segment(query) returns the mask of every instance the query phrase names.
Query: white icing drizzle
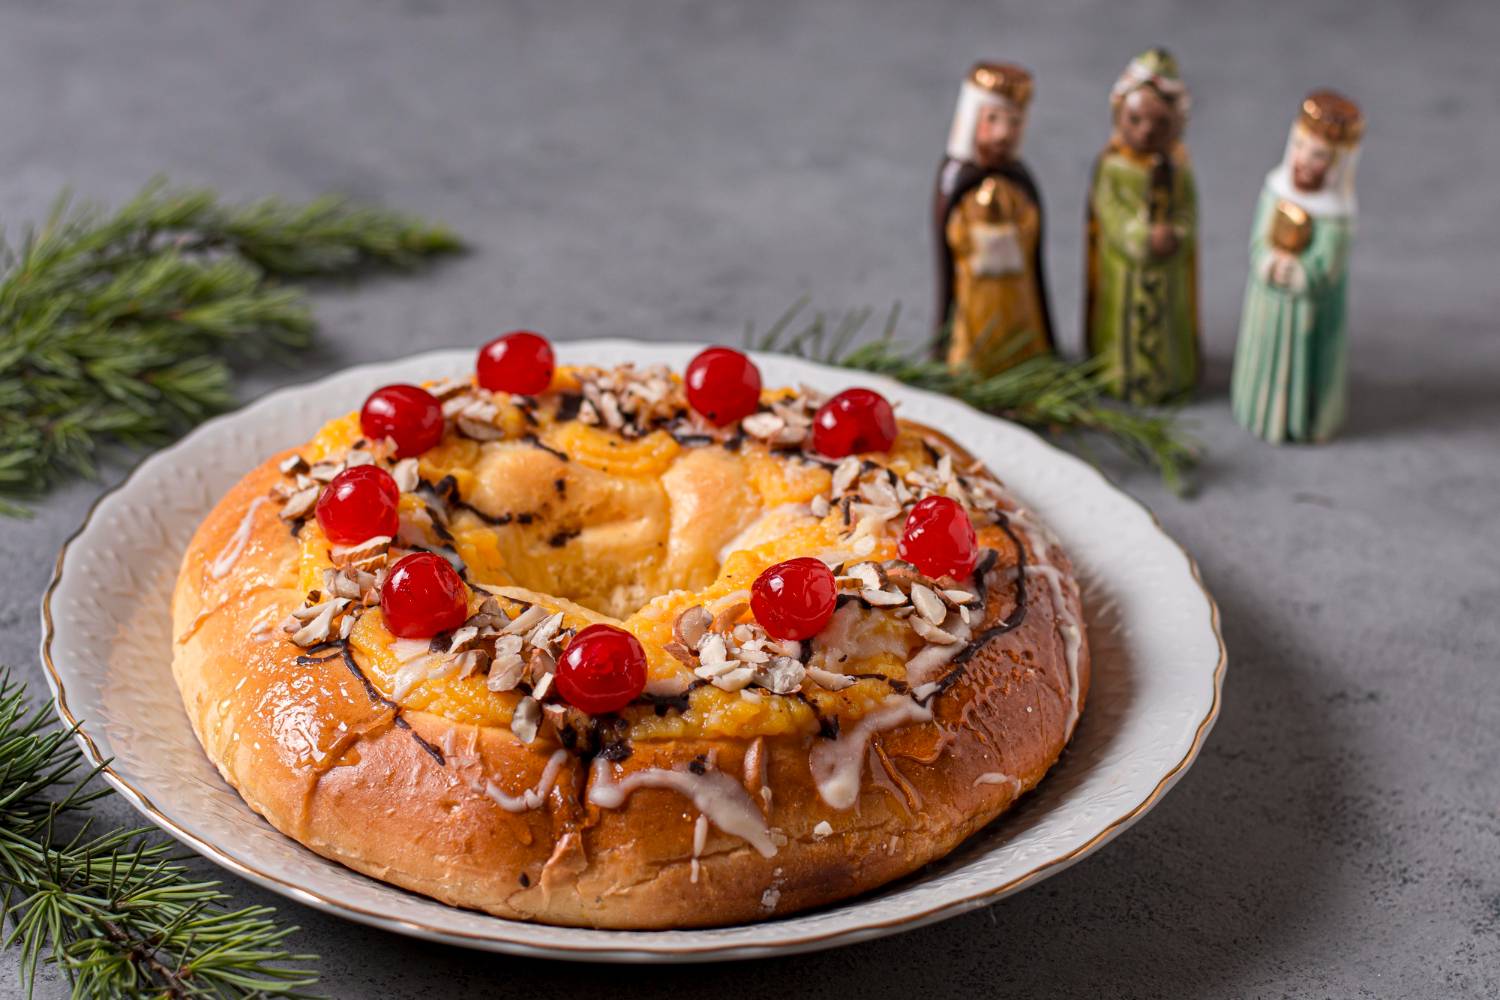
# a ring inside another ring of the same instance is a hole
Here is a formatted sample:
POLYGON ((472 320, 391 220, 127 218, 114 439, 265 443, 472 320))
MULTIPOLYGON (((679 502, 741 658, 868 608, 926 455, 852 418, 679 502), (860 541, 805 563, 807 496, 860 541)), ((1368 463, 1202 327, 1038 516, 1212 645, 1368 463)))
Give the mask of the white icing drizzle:
MULTIPOLYGON (((1062 583, 1065 578, 1046 557, 1056 542, 1055 535, 1042 523, 1034 519, 1029 511, 1017 505, 1007 515, 1010 522, 1022 535, 1033 555, 1026 567, 1027 572, 1047 579, 1053 600, 1054 615, 1064 642, 1065 659, 1069 675, 1068 715, 1065 730, 1065 739, 1071 737, 1079 717, 1079 687, 1078 660, 1082 645, 1082 627, 1065 598, 1062 583)), ((1078 588, 1076 580, 1068 579, 1069 585, 1077 598, 1078 588)))
POLYGON ((972 635, 971 627, 953 614, 941 626, 958 639, 957 643, 942 645, 928 643, 906 662, 907 682, 913 685, 913 694, 920 699, 926 697, 929 682, 940 667, 944 666, 965 649, 972 635))
POLYGON ((483 791, 503 809, 509 812, 516 813, 538 808, 543 804, 556 781, 559 772, 569 756, 566 750, 560 749, 553 753, 539 778, 535 787, 523 790, 518 796, 507 795, 494 781, 487 780, 483 791))
POLYGON ((254 515, 260 506, 267 502, 267 498, 262 496, 254 499, 248 506, 236 530, 209 568, 210 577, 220 579, 228 573, 242 553, 249 539, 254 515))
POLYGON ((698 884, 700 872, 700 863, 699 859, 705 846, 709 823, 707 816, 700 813, 695 822, 693 845, 693 852, 690 871, 690 881, 694 884, 698 884))
POLYGON ((993 784, 1002 784, 1010 786, 1014 794, 1019 794, 1022 787, 1021 780, 1013 776, 998 772, 987 772, 979 775, 973 782, 974 786, 993 784))
POLYGON ((1045 564, 1027 566, 1027 574, 1040 576, 1048 582, 1059 630, 1063 636, 1065 657, 1069 675, 1069 710, 1066 725, 1066 736, 1071 736, 1079 716, 1078 705, 1079 686, 1078 663, 1082 634, 1077 621, 1063 593, 1063 575, 1055 566, 1045 564))
POLYGON ((933 717, 930 709, 905 696, 893 696, 886 699, 882 707, 868 714, 833 740, 820 739, 815 742, 809 755, 810 771, 820 796, 830 807, 844 810, 857 802, 869 738, 877 732, 912 722, 928 721, 933 717))
POLYGON ((586 798, 589 803, 607 809, 620 808, 636 788, 653 787, 670 789, 688 798, 713 825, 726 833, 745 840, 766 858, 776 855, 776 847, 762 816, 741 784, 722 771, 710 768, 700 775, 687 769, 650 768, 637 771, 617 780, 611 770, 610 762, 599 756, 592 765, 592 777, 586 798))

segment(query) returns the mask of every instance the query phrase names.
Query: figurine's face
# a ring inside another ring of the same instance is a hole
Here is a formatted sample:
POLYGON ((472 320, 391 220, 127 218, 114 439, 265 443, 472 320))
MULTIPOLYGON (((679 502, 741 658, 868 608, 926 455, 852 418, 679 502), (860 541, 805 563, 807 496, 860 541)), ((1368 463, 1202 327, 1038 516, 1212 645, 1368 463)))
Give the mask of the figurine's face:
POLYGON ((1024 113, 1015 107, 1001 104, 986 104, 980 108, 975 128, 974 143, 976 158, 979 165, 987 168, 1000 166, 1014 158, 1019 149, 1025 122, 1024 113))
POLYGON ((1302 128, 1294 130, 1291 146, 1291 176, 1294 186, 1302 191, 1315 192, 1323 188, 1334 159, 1334 151, 1327 142, 1302 128))
POLYGON ((1170 148, 1176 136, 1178 121, 1176 112, 1170 103, 1150 87, 1139 87, 1124 97, 1116 117, 1117 130, 1122 140, 1134 151, 1144 154, 1165 154, 1170 148))

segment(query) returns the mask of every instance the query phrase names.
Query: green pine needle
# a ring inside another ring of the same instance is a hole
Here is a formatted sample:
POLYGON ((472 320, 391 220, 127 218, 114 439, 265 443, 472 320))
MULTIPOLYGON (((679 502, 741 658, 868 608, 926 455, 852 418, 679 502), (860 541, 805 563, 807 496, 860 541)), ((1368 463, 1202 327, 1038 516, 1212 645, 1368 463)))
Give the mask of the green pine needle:
POLYGON ((881 374, 915 387, 952 396, 977 409, 1004 417, 1045 433, 1103 438, 1134 460, 1155 469, 1174 492, 1185 492, 1198 447, 1181 429, 1175 412, 1130 406, 1107 396, 1098 361, 1070 362, 1051 354, 1032 358, 993 376, 983 376, 967 370, 955 371, 930 356, 931 352, 902 346, 894 338, 900 315, 899 306, 892 307, 880 338, 850 347, 873 314, 869 309, 851 310, 834 321, 821 311, 802 318, 806 298, 789 309, 758 338, 750 328, 746 338, 758 349, 779 351, 833 365, 881 374))
POLYGON ((271 198, 241 206, 227 205, 205 189, 172 189, 157 180, 112 214, 60 200, 46 223, 13 246, 0 243, 0 514, 25 514, 17 499, 36 496, 68 475, 93 475, 99 454, 113 445, 140 447, 162 443, 204 417, 233 405, 230 360, 288 353, 310 345, 315 324, 304 293, 277 280, 356 277, 381 268, 411 268, 434 256, 462 249, 451 231, 388 210, 355 206, 336 198, 321 198, 302 205, 271 198))
POLYGON ((7 670, 0 669, 0 921, 5 926, 0 943, 20 951, 21 987, 29 997, 42 964, 60 966, 76 998, 223 998, 299 996, 318 979, 305 965, 315 957, 289 951, 284 942, 297 928, 278 926, 272 907, 230 908, 230 898, 217 881, 196 880, 182 864, 178 849, 142 828, 92 834, 85 819, 70 837, 60 832, 74 814, 85 815, 91 802, 112 793, 93 782, 70 732, 51 727, 47 708, 29 713, 24 695, 7 670))

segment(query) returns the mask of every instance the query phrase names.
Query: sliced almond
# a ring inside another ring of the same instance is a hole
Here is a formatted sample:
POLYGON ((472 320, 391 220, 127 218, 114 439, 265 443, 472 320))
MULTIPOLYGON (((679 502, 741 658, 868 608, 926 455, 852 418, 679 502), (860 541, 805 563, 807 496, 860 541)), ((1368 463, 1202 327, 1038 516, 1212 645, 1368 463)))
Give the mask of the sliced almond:
POLYGON ((310 467, 307 474, 311 479, 321 483, 329 483, 343 468, 343 462, 321 461, 310 467))
POLYGON ((860 583, 864 589, 871 589, 878 590, 884 586, 885 581, 875 563, 868 562, 861 562, 847 569, 846 574, 860 583))
POLYGON ((539 605, 531 605, 511 622, 501 630, 507 634, 520 634, 528 632, 549 616, 547 610, 539 605))
POLYGON ((505 436, 505 432, 500 428, 490 423, 477 420, 467 416, 459 416, 455 423, 456 428, 461 435, 470 439, 483 442, 502 440, 505 436))
POLYGON ((520 655, 515 652, 496 656, 491 663, 485 687, 492 691, 500 692, 513 690, 521 681, 525 665, 520 655))
POLYGON ((673 626, 674 639, 689 650, 696 648, 713 623, 713 615, 700 605, 686 609, 678 616, 673 626))
POLYGON ((408 493, 416 490, 420 481, 418 460, 414 458, 406 458, 397 462, 391 469, 391 474, 401 492, 408 493))
POLYGON ((927 642, 937 645, 951 645, 960 641, 957 637, 937 626, 929 623, 926 619, 920 616, 914 616, 909 619, 909 623, 915 632, 927 642))
POLYGON ((832 473, 832 494, 836 497, 848 492, 850 488, 858 479, 862 466, 860 459, 856 456, 850 455, 841 460, 832 473))
POLYGON ((700 660, 704 665, 715 665, 728 662, 726 643, 722 635, 712 632, 705 636, 701 643, 698 651, 700 660))
POLYGON ((675 640, 664 645, 663 649, 671 656, 690 668, 697 666, 697 660, 690 649, 682 643, 675 640))
POLYGON ((543 649, 533 648, 527 659, 527 666, 528 674, 534 684, 555 673, 556 669, 556 661, 552 654, 543 649))
POLYGON ((749 604, 744 602, 737 602, 722 609, 714 618, 712 622, 712 630, 716 632, 727 631, 749 608, 749 604))
POLYGON ((865 601, 873 606, 880 607, 896 607, 904 604, 908 601, 906 595, 897 590, 889 589, 875 590, 865 589, 860 591, 859 596, 865 601))
POLYGON ((913 583, 911 587, 911 600, 918 614, 935 626, 940 626, 947 615, 947 607, 934 591, 921 583, 913 583))
POLYGON ((748 686, 754 680, 755 672, 752 667, 739 667, 710 679, 710 683, 719 688, 726 691, 738 691, 748 686))
POLYGON ((805 671, 805 676, 820 686, 832 691, 840 691, 848 688, 857 682, 856 678, 818 667, 808 666, 805 671))
POLYGON ((448 650, 449 654, 458 654, 474 648, 478 644, 479 634, 479 629, 475 626, 464 625, 454 632, 451 638, 448 650))
POLYGON ((540 700, 545 699, 554 682, 555 674, 551 673, 547 673, 542 675, 538 681, 534 683, 532 694, 535 699, 540 700))
POLYGON ((528 696, 522 699, 515 708, 511 722, 511 731, 524 744, 529 744, 535 739, 542 716, 540 703, 533 697, 528 696))
POLYGON ((321 489, 319 485, 315 484, 306 487, 291 495, 280 511, 280 518, 287 520, 295 520, 303 517, 312 510, 318 499, 321 489))
POLYGON ((527 636, 527 643, 537 647, 544 647, 550 643, 562 625, 564 617, 563 612, 556 612, 548 617, 534 628, 527 636))
POLYGON ((800 689, 806 670, 798 660, 788 656, 780 656, 771 660, 768 665, 755 672, 755 682, 777 694, 790 694, 800 689))

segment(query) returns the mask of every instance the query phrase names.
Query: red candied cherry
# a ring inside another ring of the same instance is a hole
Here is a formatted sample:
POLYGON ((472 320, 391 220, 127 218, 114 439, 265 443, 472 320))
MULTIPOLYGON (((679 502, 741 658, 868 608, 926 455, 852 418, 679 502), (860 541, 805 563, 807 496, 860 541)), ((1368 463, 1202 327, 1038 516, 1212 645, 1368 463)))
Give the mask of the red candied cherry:
POLYGON ((826 402, 817 412, 813 420, 812 442, 818 452, 831 458, 840 458, 857 453, 889 450, 896 438, 898 430, 893 408, 883 396, 871 389, 853 388, 839 393, 826 402))
POLYGON ((978 556, 976 534, 968 513, 953 499, 942 496, 930 496, 918 502, 908 516, 897 548, 901 558, 913 564, 925 575, 931 578, 950 576, 962 579, 972 572, 978 556))
POLYGON ((381 590, 381 606, 387 625, 392 633, 401 638, 425 638, 458 628, 468 617, 468 593, 466 585, 446 559, 432 552, 418 552, 406 556, 395 564, 381 590))
POLYGON ((825 627, 835 611, 837 600, 837 587, 831 570, 821 560, 811 557, 799 557, 773 565, 760 574, 751 587, 751 607, 757 621, 774 638, 786 640, 802 640, 817 634, 825 627))
POLYGON ((399 487, 388 472, 374 465, 364 465, 345 469, 335 476, 319 498, 316 507, 316 518, 327 538, 337 545, 352 545, 376 536, 395 536, 399 528, 399 487))
POLYGON ((722 427, 755 413, 759 406, 762 381, 758 367, 743 353, 727 347, 711 347, 697 354, 685 369, 685 382, 687 399, 692 408, 715 426, 722 427))
POLYGON ((584 628, 570 642, 557 666, 556 683, 559 693, 569 704, 591 715, 607 714, 623 708, 641 694, 645 687, 647 663, 643 647, 631 633, 610 625, 596 624, 584 628))
POLYGON ((440 402, 426 390, 409 384, 393 384, 378 389, 367 398, 360 415, 362 431, 369 438, 377 442, 388 437, 396 442, 398 458, 418 455, 437 445, 443 437, 444 421, 440 402))
POLYGON ((480 350, 476 365, 478 384, 484 389, 524 395, 536 395, 547 390, 551 383, 555 367, 555 359, 552 347, 544 337, 530 331, 515 331, 501 336, 489 342, 480 350))

